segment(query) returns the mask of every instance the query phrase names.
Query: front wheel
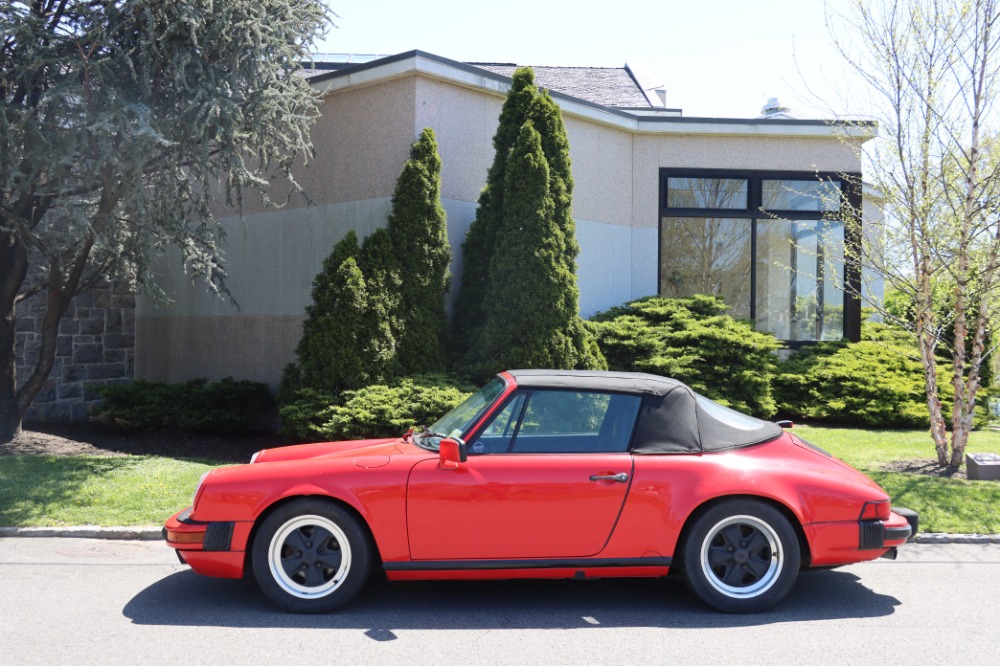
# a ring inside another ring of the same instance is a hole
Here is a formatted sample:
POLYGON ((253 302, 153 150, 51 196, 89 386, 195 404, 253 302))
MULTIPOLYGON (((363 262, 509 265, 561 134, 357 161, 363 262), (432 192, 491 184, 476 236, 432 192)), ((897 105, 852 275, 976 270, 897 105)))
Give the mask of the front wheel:
POLYGON ((371 570, 371 549, 366 530, 352 514, 335 504, 320 499, 301 499, 280 507, 268 516, 261 525, 253 544, 252 555, 253 572, 260 589, 275 604, 288 611, 304 613, 327 612, 347 604, 363 587, 371 570))
POLYGON ((757 612, 773 606, 788 594, 798 574, 801 558, 799 543, 794 529, 782 513, 770 505, 754 500, 728 500, 712 507, 697 519, 683 547, 682 562, 688 585, 702 601, 721 611, 735 613, 757 612))

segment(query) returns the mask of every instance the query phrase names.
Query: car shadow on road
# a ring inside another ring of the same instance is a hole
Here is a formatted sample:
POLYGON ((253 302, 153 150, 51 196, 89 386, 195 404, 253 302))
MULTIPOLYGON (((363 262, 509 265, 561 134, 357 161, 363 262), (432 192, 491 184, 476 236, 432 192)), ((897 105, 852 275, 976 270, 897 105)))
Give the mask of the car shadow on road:
POLYGON ((395 630, 428 629, 563 629, 597 627, 721 628, 757 626, 777 623, 891 616, 899 600, 867 589, 856 575, 845 571, 809 571, 802 574, 788 598, 772 610, 752 615, 730 615, 714 612, 698 602, 681 581, 637 579, 502 581, 444 581, 370 584, 352 604, 337 612, 320 615, 295 615, 274 609, 251 582, 204 578, 187 570, 168 576, 140 592, 123 608, 123 614, 137 625, 360 629, 373 640, 393 640, 395 630))

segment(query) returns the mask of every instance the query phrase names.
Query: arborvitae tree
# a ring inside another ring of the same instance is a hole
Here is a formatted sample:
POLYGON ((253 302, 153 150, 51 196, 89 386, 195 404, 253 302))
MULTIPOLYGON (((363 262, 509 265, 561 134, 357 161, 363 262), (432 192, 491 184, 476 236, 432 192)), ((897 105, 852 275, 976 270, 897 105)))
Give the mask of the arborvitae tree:
POLYGON ((395 256, 394 264, 399 270, 399 303, 394 320, 398 323, 397 350, 402 375, 441 371, 444 367, 447 332, 447 316, 445 310, 445 297, 449 287, 451 251, 447 236, 446 215, 440 201, 441 179, 441 163, 433 130, 425 128, 411 149, 410 155, 397 182, 392 201, 392 210, 388 222, 388 230, 395 256))
POLYGON ((462 362, 474 344, 485 323, 484 301, 489 281, 489 265, 495 250, 497 232, 503 216, 504 186, 508 157, 538 92, 534 84, 533 71, 529 68, 520 68, 514 73, 510 90, 501 111, 498 128, 493 140, 495 159, 487 174, 487 182, 479 197, 476 216, 463 243, 462 276, 455 312, 452 341, 456 357, 462 362))
POLYGON ((550 190, 554 205, 554 218, 557 225, 562 232, 564 241, 561 260, 574 276, 576 271, 576 258, 579 252, 571 206, 574 185, 571 173, 571 162, 569 154, 569 142, 559 108, 546 90, 541 90, 534 100, 527 115, 542 138, 542 148, 550 169, 550 190))
POLYGON ((605 362, 595 339, 578 316, 579 293, 576 284, 576 257, 579 251, 571 208, 573 184, 570 165, 569 144, 559 108, 548 93, 533 86, 533 73, 528 67, 516 70, 511 89, 502 111, 494 145, 497 154, 480 198, 476 218, 463 245, 463 273, 454 326, 456 354, 460 363, 484 364, 483 375, 507 367, 605 368, 605 362), (545 221, 534 223, 534 229, 543 233, 529 242, 523 233, 528 217, 542 215, 545 221), (542 183, 528 187, 527 182, 544 176, 545 194, 534 208, 524 202, 538 197, 542 183), (529 134, 538 137, 539 155, 524 153, 529 134), (514 276, 511 266, 520 266, 529 273, 514 276), (521 148, 515 168, 515 142, 521 148), (541 305, 544 311, 536 314, 532 308, 541 305), (505 305, 498 305, 494 298, 498 296, 505 305), (515 190, 520 201, 512 201, 515 190), (512 256, 512 251, 529 256, 512 256), (530 335, 511 334, 518 330, 530 335))
POLYGON ((523 124, 517 141, 507 163, 504 216, 496 235, 496 248, 490 265, 485 304, 485 326, 473 349, 473 355, 477 360, 476 374, 483 376, 511 367, 528 368, 534 367, 575 368, 585 362, 591 366, 604 367, 603 359, 586 356, 593 350, 582 344, 578 332, 582 327, 578 314, 578 294, 575 277, 562 260, 567 242, 555 219, 556 206, 550 188, 550 170, 542 148, 542 139, 530 120, 523 124))
POLYGON ((385 232, 373 234, 366 242, 364 247, 359 247, 355 232, 350 231, 334 248, 314 281, 313 302, 306 310, 307 315, 302 337, 296 349, 297 364, 286 369, 279 397, 283 402, 294 399, 294 390, 301 387, 336 393, 378 382, 392 376, 395 366, 395 343, 390 324, 391 304, 386 302, 384 276, 376 277, 368 284, 359 264, 378 254, 387 252, 385 232))

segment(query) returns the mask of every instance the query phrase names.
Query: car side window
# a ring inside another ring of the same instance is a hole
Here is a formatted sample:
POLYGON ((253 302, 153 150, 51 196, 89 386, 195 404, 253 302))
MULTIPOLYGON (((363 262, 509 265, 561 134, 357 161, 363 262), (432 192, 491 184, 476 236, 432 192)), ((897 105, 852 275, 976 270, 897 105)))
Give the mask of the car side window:
POLYGON ((510 443, 514 435, 523 410, 524 404, 528 394, 523 392, 516 394, 502 407, 471 444, 469 448, 471 454, 504 453, 508 451, 510 443))
POLYGON ((594 392, 584 392, 553 390, 536 390, 531 392, 519 426, 515 431, 511 451, 515 453, 555 453, 622 452, 627 450, 641 401, 639 396, 594 392))

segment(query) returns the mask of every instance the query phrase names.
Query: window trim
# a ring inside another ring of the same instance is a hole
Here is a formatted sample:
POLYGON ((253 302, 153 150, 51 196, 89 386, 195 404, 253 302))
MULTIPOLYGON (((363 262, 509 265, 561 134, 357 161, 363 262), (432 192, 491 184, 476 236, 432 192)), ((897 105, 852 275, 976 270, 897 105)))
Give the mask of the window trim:
MULTIPOLYGON (((855 342, 860 340, 862 312, 861 307, 861 266, 860 262, 861 220, 855 213, 862 209, 861 176, 859 172, 712 169, 659 168, 659 203, 656 223, 657 235, 657 294, 660 288, 663 268, 661 259, 663 247, 662 217, 689 217, 702 218, 719 217, 749 220, 750 227, 750 317, 756 328, 757 274, 757 220, 766 218, 789 220, 840 220, 844 222, 843 329, 844 338, 855 342), (668 204, 668 178, 700 178, 745 179, 748 183, 748 207, 719 209, 711 208, 670 208, 668 204), (841 207, 836 214, 832 211, 763 210, 763 180, 835 181, 840 183, 841 207)), ((802 340, 783 340, 785 346, 794 349, 815 344, 820 341, 802 340)))

